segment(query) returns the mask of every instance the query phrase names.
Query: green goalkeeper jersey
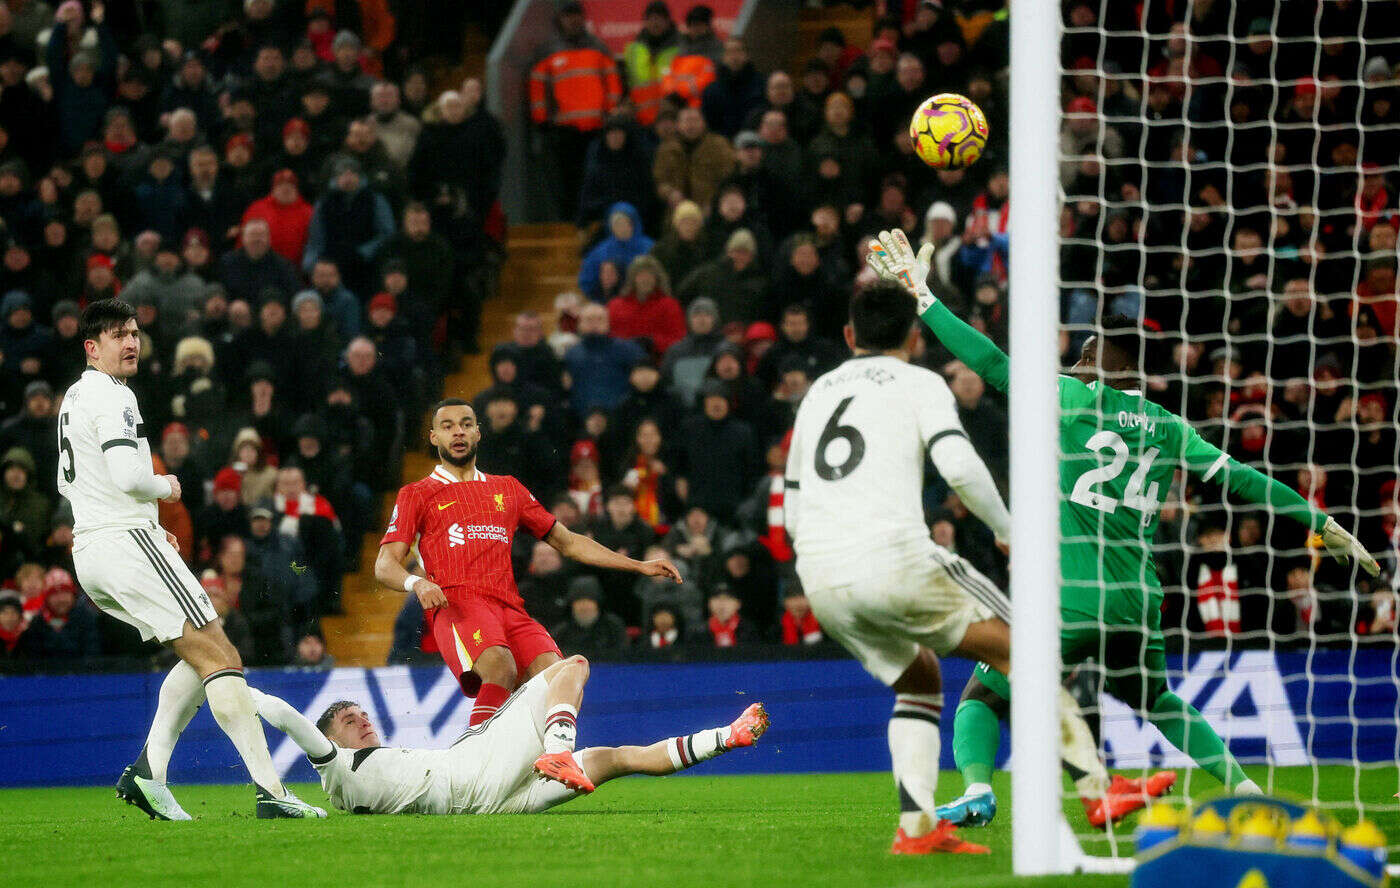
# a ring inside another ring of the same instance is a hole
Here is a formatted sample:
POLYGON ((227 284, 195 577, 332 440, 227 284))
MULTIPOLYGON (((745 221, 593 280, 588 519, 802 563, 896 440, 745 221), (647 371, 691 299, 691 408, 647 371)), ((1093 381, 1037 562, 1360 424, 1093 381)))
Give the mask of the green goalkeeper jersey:
MULTIPOLYGON (((1235 460, 1205 440, 1182 418, 1145 399, 1141 392, 1120 390, 1063 376, 1059 380, 1060 416, 1060 566, 1063 579, 1061 610, 1065 624, 1089 621, 1109 626, 1143 627, 1145 611, 1159 607, 1161 592, 1152 551, 1160 510, 1178 468, 1204 481, 1216 483, 1245 500, 1258 503, 1319 531, 1327 516, 1309 505, 1296 491, 1235 460)), ((921 317, 954 355, 996 389, 1006 392, 1009 381, 1009 358, 989 340, 936 301, 921 317)))

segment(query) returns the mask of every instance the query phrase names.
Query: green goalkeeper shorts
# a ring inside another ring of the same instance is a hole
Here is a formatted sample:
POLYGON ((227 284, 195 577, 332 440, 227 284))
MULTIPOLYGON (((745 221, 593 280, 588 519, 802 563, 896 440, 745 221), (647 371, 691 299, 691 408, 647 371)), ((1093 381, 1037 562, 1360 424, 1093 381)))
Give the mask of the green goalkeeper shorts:
MULTIPOLYGON (((1154 608, 1145 613, 1144 627, 1106 627, 1081 625, 1062 629, 1060 636, 1063 668, 1068 672, 1088 661, 1096 662, 1103 673, 1104 688, 1115 698, 1139 711, 1148 711, 1161 694, 1167 690, 1164 639, 1160 626, 1160 609, 1154 608)), ((1005 700, 1010 700, 1010 687, 1007 678, 984 664, 979 662, 971 678, 1005 700)))

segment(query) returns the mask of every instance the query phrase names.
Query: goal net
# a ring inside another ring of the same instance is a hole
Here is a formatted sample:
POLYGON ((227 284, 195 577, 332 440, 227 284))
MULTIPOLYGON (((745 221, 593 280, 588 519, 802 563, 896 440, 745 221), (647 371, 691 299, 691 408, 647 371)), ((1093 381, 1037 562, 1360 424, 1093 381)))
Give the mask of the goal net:
MULTIPOLYGON (((1397 366, 1396 235, 1400 222, 1400 3, 1336 0, 1274 0, 1270 2, 1085 0, 1063 4, 1057 110, 1058 309, 1060 366, 1068 367, 1111 315, 1126 315, 1145 331, 1141 351, 1147 399, 1186 419, 1204 441, 1289 487, 1357 535, 1383 566, 1378 580, 1309 548, 1309 529, 1276 509, 1228 492, 1210 470, 1175 472, 1160 510, 1151 491, 1126 489, 1117 504, 1157 527, 1150 544, 1162 597, 1141 585, 1142 635, 1127 653, 1104 640, 1079 669, 1097 688, 1133 677, 1153 660, 1153 624, 1159 619, 1168 686, 1200 712, 1261 789, 1298 796, 1349 824, 1362 815, 1383 827, 1394 852, 1400 839, 1396 765, 1400 752, 1397 682, 1397 366)), ((1221 782, 1162 736, 1145 700, 1093 694, 1107 763, 1133 776, 1171 767, 1180 773, 1176 791, 1194 799, 1222 791, 1221 782)), ((1090 499, 1146 476, 1153 454, 1117 447, 1109 440, 1121 417, 1088 443, 1097 476, 1086 482, 1090 499)), ((1072 814, 1068 820, 1088 853, 1131 855, 1131 844, 1094 829, 1072 814)), ((1035 187, 1012 150, 1012 194, 1035 187)), ((1018 47, 1012 42, 1013 129, 1016 122, 1018 47)), ((1017 273, 1013 244, 1011 299, 1028 279, 1017 273)), ((1013 470, 1013 498, 1019 506, 1035 488, 1017 487, 1013 470)), ((1109 517, 1096 544, 1112 549, 1109 517)), ((1015 354, 1039 329, 1010 340, 1015 354)), ((1093 630, 1067 616, 1061 630, 1093 630)), ((1028 446, 1012 426, 1012 451, 1028 446)))

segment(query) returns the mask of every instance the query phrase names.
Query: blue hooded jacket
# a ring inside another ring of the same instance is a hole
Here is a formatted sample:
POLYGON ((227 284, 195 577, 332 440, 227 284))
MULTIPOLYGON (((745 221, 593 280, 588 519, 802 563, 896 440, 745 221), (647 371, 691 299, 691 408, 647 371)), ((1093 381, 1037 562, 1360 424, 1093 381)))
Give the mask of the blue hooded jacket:
POLYGON ((641 219, 636 208, 630 203, 619 201, 609 208, 605 220, 606 225, 615 213, 622 212, 633 222, 633 236, 624 242, 613 236, 610 229, 607 237, 596 245, 584 258, 578 277, 579 287, 588 298, 599 302, 603 301, 599 279, 599 268, 604 261, 611 261, 616 265, 620 274, 624 279, 629 263, 638 256, 649 253, 655 242, 643 232, 641 219))

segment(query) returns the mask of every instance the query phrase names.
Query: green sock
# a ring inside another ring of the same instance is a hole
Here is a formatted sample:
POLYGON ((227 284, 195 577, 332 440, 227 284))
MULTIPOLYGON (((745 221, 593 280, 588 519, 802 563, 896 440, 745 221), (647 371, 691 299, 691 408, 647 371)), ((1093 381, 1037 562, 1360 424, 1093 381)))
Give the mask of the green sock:
POLYGON ((1218 734, 1195 708, 1171 692, 1164 692, 1159 697, 1149 713, 1149 719, 1170 742, 1230 789, 1247 779, 1240 766, 1218 734))
POLYGON ((953 747, 956 766, 964 779, 965 787, 978 783, 990 784, 995 765, 995 758, 1000 742, 1000 727, 998 719, 992 709, 982 701, 968 699, 959 704, 955 714, 953 747))

